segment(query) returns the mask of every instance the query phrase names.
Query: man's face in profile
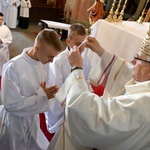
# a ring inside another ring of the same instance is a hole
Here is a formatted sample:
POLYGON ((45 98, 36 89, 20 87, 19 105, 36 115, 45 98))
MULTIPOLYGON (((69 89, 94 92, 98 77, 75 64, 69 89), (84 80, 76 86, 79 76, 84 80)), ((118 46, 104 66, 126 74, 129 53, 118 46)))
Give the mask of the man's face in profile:
POLYGON ((0 25, 2 25, 3 21, 3 16, 0 16, 0 25))
POLYGON ((143 53, 139 51, 137 55, 133 58, 131 62, 134 66, 132 71, 132 75, 135 80, 136 81, 141 82, 150 80, 150 61, 147 60, 147 55, 146 55, 143 53))
MULTIPOLYGON (((75 46, 77 47, 83 42, 86 37, 86 35, 79 35, 75 34, 77 35, 73 35, 71 39, 69 38, 67 38, 66 42, 69 47, 72 48, 75 46)), ((82 52, 84 51, 85 46, 84 45, 80 47, 79 51, 82 52)))
POLYGON ((50 63, 48 62, 53 62, 54 57, 58 55, 59 53, 60 52, 56 50, 52 45, 44 43, 40 44, 38 44, 36 45, 37 53, 36 51, 37 56, 37 60, 41 62, 43 64, 50 63))

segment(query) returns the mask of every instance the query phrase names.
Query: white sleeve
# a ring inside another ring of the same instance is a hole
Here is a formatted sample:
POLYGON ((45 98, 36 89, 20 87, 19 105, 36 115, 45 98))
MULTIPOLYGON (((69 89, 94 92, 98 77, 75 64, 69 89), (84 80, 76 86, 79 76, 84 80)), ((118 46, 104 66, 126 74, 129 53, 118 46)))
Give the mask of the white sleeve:
POLYGON ((1 39, 3 44, 4 44, 8 45, 12 43, 12 35, 10 30, 6 27, 5 29, 4 27, 5 32, 7 33, 6 37, 2 38, 1 39))
POLYGON ((29 1, 28 7, 31 8, 32 7, 31 2, 30 0, 29 1))
POLYGON ((17 0, 16 4, 18 8, 21 4, 20 0, 17 0))
MULTIPOLYGON (((50 108, 49 111, 45 112, 45 116, 46 120, 47 130, 51 133, 55 133, 60 127, 63 124, 64 120, 64 110, 60 105, 56 99, 55 99, 53 100, 52 100, 50 104, 50 108)), ((57 68, 54 64, 53 67, 54 70, 57 75, 57 78, 53 73, 53 72, 50 65, 49 67, 50 67, 49 72, 49 79, 48 83, 49 85, 47 86, 51 86, 56 84, 58 87, 58 81, 59 83, 61 82, 62 84, 62 81, 58 79, 62 78, 60 77, 61 75, 58 70, 59 69, 55 69, 57 68)), ((49 64, 51 65, 53 64, 49 64)), ((58 64, 57 65, 58 67, 58 64)))
POLYGON ((50 66, 52 70, 53 74, 54 72, 55 78, 55 84, 59 87, 61 87, 63 84, 62 77, 63 79, 63 73, 61 72, 62 68, 61 67, 61 63, 56 59, 57 60, 54 59, 53 63, 50 64, 50 66))
POLYGON ((28 97, 21 94, 22 93, 20 89, 20 82, 21 82, 16 71, 13 67, 9 67, 3 72, 2 79, 2 88, 1 95, 2 101, 7 111, 18 116, 25 116, 38 114, 49 110, 50 100, 48 100, 47 96, 39 84, 39 88, 33 95, 29 96, 28 97))
POLYGON ((93 66, 90 72, 90 80, 92 84, 97 85, 103 85, 104 87, 106 86, 102 84, 106 81, 105 80, 109 74, 110 70, 111 70, 112 66, 116 60, 117 57, 113 54, 107 51, 106 50, 100 58, 99 56, 99 60, 98 58, 97 63, 95 63, 95 66, 93 66))
POLYGON ((3 52, 0 51, 0 77, 2 75, 3 65, 3 64, 7 62, 7 58, 6 57, 3 53, 3 52))
POLYGON ((81 56, 83 57, 83 68, 85 79, 88 85, 90 91, 93 91, 91 86, 90 84, 90 80, 89 73, 90 75, 91 65, 90 60, 87 55, 83 56, 85 55, 81 56))
POLYGON ((50 133, 55 133, 61 126, 64 122, 64 110, 60 105, 56 99, 52 100, 51 102, 49 111, 44 113, 45 115, 47 128, 50 133))
POLYGON ((100 97, 88 91, 86 84, 85 79, 80 76, 80 70, 76 70, 66 79, 70 81, 75 81, 70 83, 66 81, 67 86, 68 86, 66 102, 66 111, 65 109, 66 122, 71 140, 75 141, 75 144, 83 147, 90 148, 94 147, 99 149, 103 147, 110 148, 112 145, 118 148, 115 149, 121 149, 121 145, 125 145, 125 149, 131 149, 134 144, 143 139, 144 136, 148 133, 149 129, 149 104, 150 104, 149 99, 149 94, 133 95, 126 95, 105 99, 104 97, 100 97))

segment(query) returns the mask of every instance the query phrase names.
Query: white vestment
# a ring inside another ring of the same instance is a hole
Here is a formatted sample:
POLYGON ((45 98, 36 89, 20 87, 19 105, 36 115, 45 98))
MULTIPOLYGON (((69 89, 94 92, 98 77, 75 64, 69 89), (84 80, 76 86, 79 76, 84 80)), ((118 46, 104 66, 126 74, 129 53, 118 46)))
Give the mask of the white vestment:
POLYGON ((6 14, 5 18, 6 16, 6 25, 10 28, 16 28, 17 22, 17 17, 18 7, 19 7, 21 2, 19 1, 21 0, 7 0, 8 7, 7 8, 5 16, 6 14), (16 2, 16 6, 12 4, 14 3, 16 2))
POLYGON ((99 150, 148 150, 150 147, 150 92, 150 81, 147 81, 135 84, 126 84, 131 78, 131 72, 132 66, 128 64, 123 60, 119 58, 115 57, 108 52, 104 52, 93 69, 91 73, 93 82, 97 83, 105 79, 105 75, 108 76, 107 82, 105 87, 106 93, 104 91, 104 96, 100 97, 94 94, 89 91, 86 83, 84 77, 82 70, 77 70, 73 71, 67 79, 62 87, 56 95, 56 97, 60 102, 66 97, 65 122, 63 127, 60 131, 56 133, 49 146, 48 150, 91 150, 96 147, 99 150), (110 94, 111 95, 107 94, 109 89, 110 94), (125 90, 123 89, 125 84, 125 90), (106 71, 110 71, 109 73, 106 71))
MULTIPOLYGON (((55 84, 59 87, 61 87, 65 81, 68 76, 70 75, 71 69, 72 68, 70 64, 68 59, 69 51, 68 46, 65 50, 55 57, 53 63, 50 64, 52 70, 55 76, 55 84)), ((84 56, 83 59, 83 67, 85 78, 90 89, 89 81, 90 83, 89 78, 89 74, 91 67, 90 63, 90 59, 86 56, 84 56)))
POLYGON ((9 49, 8 47, 10 43, 11 45, 12 41, 12 35, 8 27, 2 24, 1 26, 0 24, 0 38, 2 41, 2 43, 0 43, 0 56, 1 54, 0 59, 0 77, 2 73, 2 67, 5 62, 9 60, 9 49))
POLYGON ((2 43, 0 43, 0 52, 1 50, 4 54, 7 60, 9 60, 9 51, 8 47, 12 42, 12 36, 11 32, 7 26, 2 24, 1 26, 0 24, 0 38, 2 41, 2 43))
POLYGON ((0 51, 0 78, 2 75, 3 66, 7 61, 7 60, 4 54, 0 51))
MULTIPOLYGON (((51 83, 54 82, 53 84, 55 84, 59 87, 61 87, 65 81, 66 79, 70 74, 71 70, 71 66, 68 59, 69 50, 67 46, 66 50, 65 50, 55 57, 53 63, 49 64, 52 66, 50 66, 53 72, 55 77, 49 79, 51 83)), ((60 128, 64 121, 64 110, 59 103, 55 100, 54 100, 49 111, 45 113, 46 122, 48 131, 51 133, 54 133, 60 128)), ((83 65, 84 75, 89 88, 91 90, 89 78, 89 73, 91 68, 90 61, 88 57, 84 56, 83 59, 83 65)))
POLYGON ((31 4, 30 0, 21 0, 20 14, 21 17, 29 18, 29 8, 31 8, 31 4))
POLYGON ((0 11, 2 14, 2 0, 0 0, 0 11))
POLYGON ((49 143, 41 130, 39 126, 40 125, 39 120, 39 114, 49 110, 51 100, 48 100, 47 96, 44 91, 40 86, 41 82, 47 81, 49 77, 49 64, 43 64, 39 61, 33 60, 25 53, 32 48, 26 48, 21 54, 12 59, 4 66, 4 70, 2 76, 2 84, 1 99, 3 103, 4 107, 0 112, 2 119, 0 119, 0 131, 2 131, 0 135, 0 149, 9 150, 46 150, 49 143))
POLYGON ((6 14, 8 6, 7 0, 2 0, 2 12, 4 16, 4 23, 6 23, 6 14))

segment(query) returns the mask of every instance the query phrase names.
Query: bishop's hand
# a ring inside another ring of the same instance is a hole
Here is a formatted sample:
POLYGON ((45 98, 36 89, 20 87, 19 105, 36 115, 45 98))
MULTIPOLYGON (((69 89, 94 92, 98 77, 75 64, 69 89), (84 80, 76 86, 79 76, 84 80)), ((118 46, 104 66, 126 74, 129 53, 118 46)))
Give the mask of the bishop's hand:
POLYGON ((96 53, 100 56, 103 54, 104 50, 96 39, 97 38, 93 37, 88 36, 86 39, 85 46, 86 47, 90 48, 92 51, 96 53))
POLYGON ((80 51, 79 53, 79 49, 77 47, 73 47, 71 50, 69 55, 68 56, 68 57, 70 64, 72 67, 77 66, 81 68, 83 67, 83 61, 80 51))

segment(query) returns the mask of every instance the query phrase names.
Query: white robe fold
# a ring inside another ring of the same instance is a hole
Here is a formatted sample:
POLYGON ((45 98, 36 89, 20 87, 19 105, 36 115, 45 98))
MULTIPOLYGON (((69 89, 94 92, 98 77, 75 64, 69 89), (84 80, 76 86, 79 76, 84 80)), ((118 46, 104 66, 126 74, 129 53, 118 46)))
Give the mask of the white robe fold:
POLYGON ((4 23, 6 23, 6 14, 7 12, 8 4, 7 0, 2 0, 2 12, 4 16, 4 23))
POLYGON ((0 12, 2 12, 2 0, 0 0, 0 12))
MULTIPOLYGON (((64 51, 54 58, 54 59, 53 63, 49 64, 52 66, 50 66, 54 74, 53 78, 51 77, 49 82, 53 83, 60 87, 62 86, 66 79, 69 75, 71 71, 71 66, 68 59, 68 57, 69 51, 68 46, 64 51)), ((55 100, 51 103, 50 109, 49 111, 45 113, 46 122, 48 131, 51 133, 55 133, 62 125, 64 121, 64 108, 62 108, 60 104, 55 100)), ((83 59, 83 65, 84 75, 89 88, 91 91, 89 76, 89 74, 91 67, 89 58, 86 56, 84 56, 83 59)), ((50 76, 52 76, 51 74, 50 76)))
POLYGON ((7 61, 7 60, 3 52, 0 51, 0 76, 1 78, 3 67, 3 63, 4 65, 7 61))
MULTIPOLYGON (((4 132, 0 136, 1 137, 0 142, 0 146, 2 149, 13 150, 46 150, 49 143, 41 130, 39 126, 40 125, 39 120, 39 116, 38 114, 49 110, 51 100, 48 100, 47 96, 43 90, 40 86, 41 82, 47 81, 49 77, 49 64, 43 64, 39 61, 36 61, 31 58, 25 53, 32 48, 27 48, 19 55, 12 59, 4 65, 4 69, 2 77, 2 84, 1 99, 4 105, 6 116, 4 120, 0 119, 1 129, 4 132)), ((0 112, 4 111, 2 109, 0 112)))
POLYGON ((0 38, 2 41, 2 43, 0 43, 0 50, 3 51, 4 54, 7 60, 9 60, 9 51, 8 47, 12 42, 12 36, 11 32, 8 27, 2 24, 1 26, 0 24, 0 38))
POLYGON ((29 8, 31 8, 31 4, 30 0, 25 1, 27 0, 21 0, 20 14, 21 17, 29 18, 29 8))
POLYGON ((2 24, 1 26, 0 24, 0 38, 2 41, 2 43, 0 43, 0 56, 1 54, 0 59, 0 77, 2 74, 2 68, 4 63, 9 60, 9 46, 12 42, 12 36, 11 32, 8 27, 2 24))
POLYGON ((10 28, 16 28, 17 24, 17 19, 18 7, 19 7, 21 3, 20 0, 7 0, 6 2, 8 6, 7 5, 6 12, 5 16, 6 14, 5 18, 6 16, 6 25, 10 28), (16 6, 12 4, 15 3, 16 3, 16 6))
POLYGON ((56 95, 56 97, 61 104, 62 99, 66 98, 65 121, 64 127, 60 131, 56 133, 49 146, 48 150, 91 150, 96 147, 99 150, 148 150, 150 147, 150 93, 150 81, 143 82, 131 85, 129 84, 124 87, 124 86, 131 78, 131 72, 132 66, 126 63, 121 59, 116 57, 113 60, 113 55, 109 54, 109 52, 104 52, 104 53, 97 63, 93 69, 91 73, 93 82, 97 83, 101 81, 103 75, 109 76, 106 83, 105 90, 110 89, 110 94, 107 90, 106 95, 99 97, 89 91, 86 83, 84 77, 83 70, 77 70, 73 71, 67 79, 62 87, 56 95), (106 73, 108 70, 109 74, 106 73))

